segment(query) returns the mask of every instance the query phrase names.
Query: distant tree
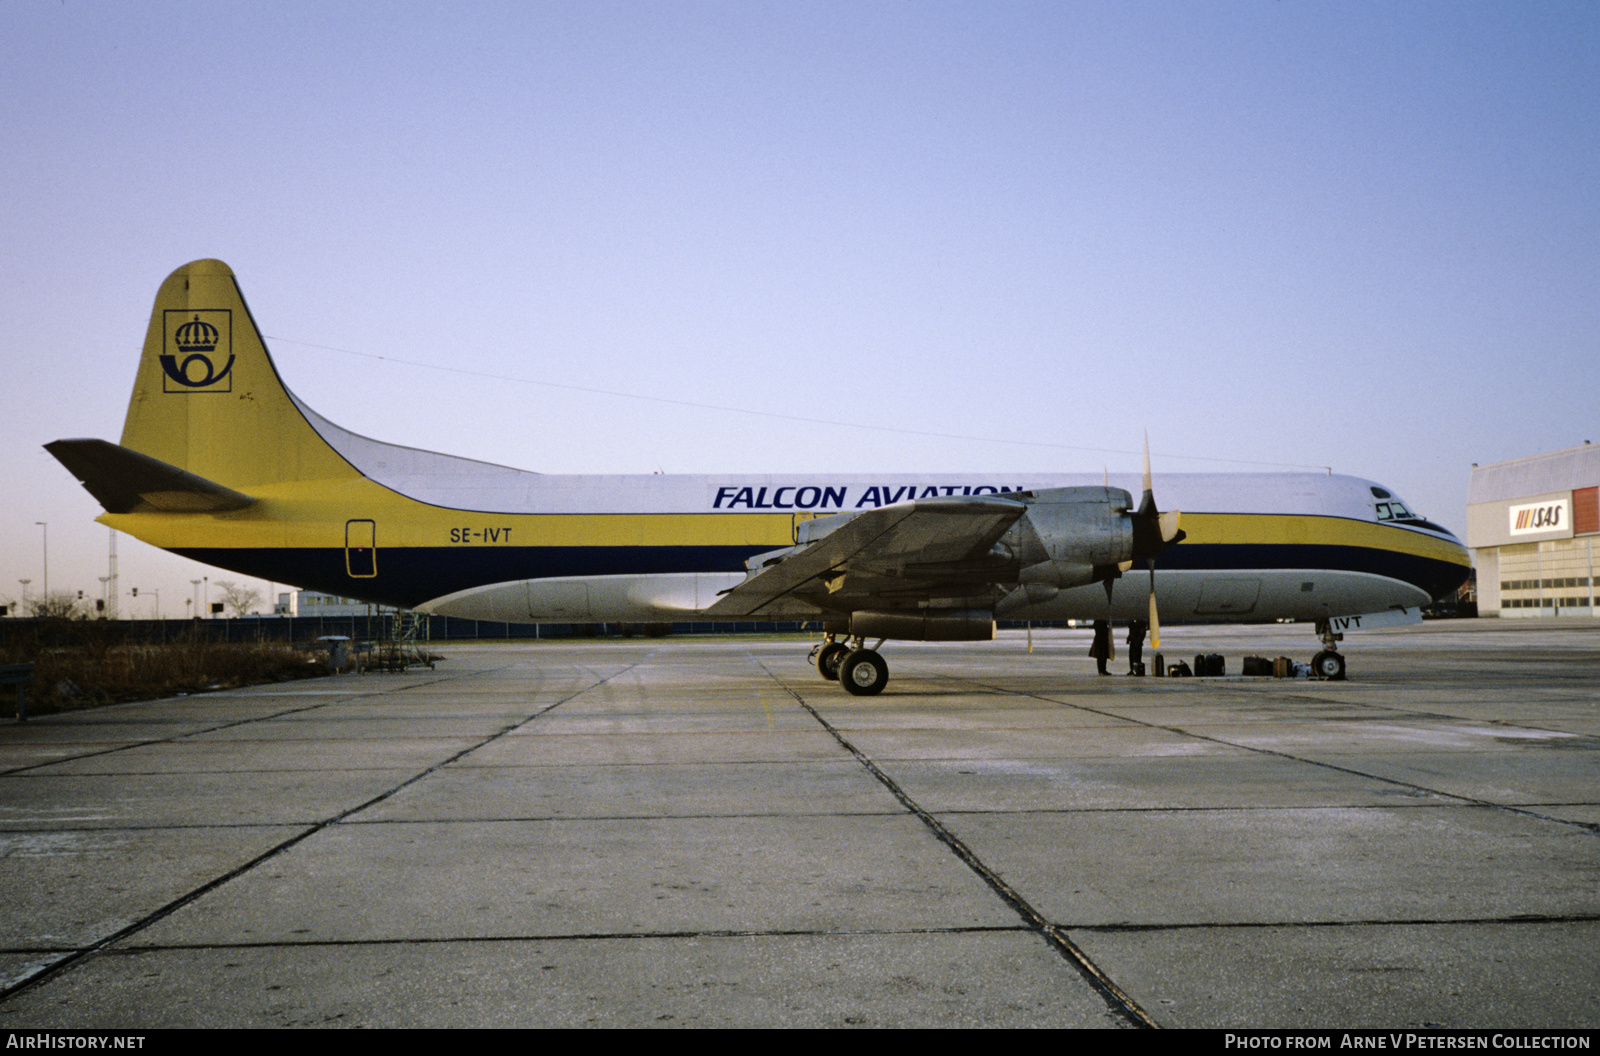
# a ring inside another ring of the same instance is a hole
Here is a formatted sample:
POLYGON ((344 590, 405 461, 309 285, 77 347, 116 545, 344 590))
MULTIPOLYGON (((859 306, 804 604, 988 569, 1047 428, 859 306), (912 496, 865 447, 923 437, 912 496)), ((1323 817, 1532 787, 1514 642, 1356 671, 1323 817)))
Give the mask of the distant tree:
POLYGON ((226 581, 216 581, 215 586, 221 593, 222 602, 234 617, 243 616, 261 600, 261 590, 226 581))
POLYGON ((28 604, 30 614, 36 618, 71 619, 87 619, 87 611, 81 600, 70 591, 53 592, 46 597, 29 599, 28 604))

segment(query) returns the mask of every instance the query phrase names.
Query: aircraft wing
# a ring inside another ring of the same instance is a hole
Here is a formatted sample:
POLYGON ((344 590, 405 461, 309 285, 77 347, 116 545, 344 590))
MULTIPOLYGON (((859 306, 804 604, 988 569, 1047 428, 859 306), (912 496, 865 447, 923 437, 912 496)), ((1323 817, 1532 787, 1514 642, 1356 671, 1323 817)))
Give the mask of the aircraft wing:
POLYGON ((750 576, 706 610, 708 615, 729 616, 770 615, 804 610, 848 608, 847 599, 913 597, 967 589, 993 581, 997 563, 993 546, 1028 508, 1023 502, 987 497, 979 499, 933 499, 889 506, 849 516, 819 539, 754 559, 750 576))
POLYGON ((45 444, 46 449, 76 476, 109 513, 152 512, 218 512, 242 509, 254 503, 256 499, 131 449, 97 439, 67 439, 45 444))

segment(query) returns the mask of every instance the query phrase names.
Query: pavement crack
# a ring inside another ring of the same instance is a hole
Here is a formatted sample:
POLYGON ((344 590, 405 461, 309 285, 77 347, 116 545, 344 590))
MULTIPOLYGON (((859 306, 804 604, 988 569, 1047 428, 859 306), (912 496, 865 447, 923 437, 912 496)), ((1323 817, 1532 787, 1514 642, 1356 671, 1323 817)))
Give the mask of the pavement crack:
MULTIPOLYGON (((0 1003, 63 972, 92 955, 136 934, 317 834, 356 814, 388 799, 396 793, 521 727, 565 703, 623 674, 642 663, 647 657, 602 676, 590 671, 593 679, 572 692, 416 773, 375 796, 306 827, 296 834, 276 844, 242 864, 181 895, 135 921, 100 939, 77 948, 0 989, 0 1003)), ((269 716, 259 716, 242 722, 261 721, 269 716)), ((223 728, 243 723, 227 723, 214 728, 223 728)), ((282 714, 309 709, 292 709, 282 714)), ((327 701, 311 707, 327 706, 327 701)))
POLYGON ((986 689, 1001 694, 1028 698, 1125 722, 1147 729, 1158 730, 1208 743, 1315 767, 1392 786, 1410 793, 1435 796, 1461 804, 1531 817, 1600 835, 1600 824, 1548 815, 1526 807, 1492 801, 1437 789, 1416 783, 1372 773, 1324 760, 1314 759, 1278 749, 1267 748, 1194 731, 1178 725, 1147 722, 1111 711, 1063 701, 1035 693, 1018 692, 990 684, 980 683, 986 689))
POLYGON ((1050 922, 1017 891, 984 862, 959 837, 919 804, 891 777, 761 661, 757 658, 756 663, 875 778, 1017 914, 1028 928, 1038 934, 1077 969, 1084 979, 1106 1002, 1111 1012, 1132 1026, 1159 1030, 1157 1022, 1091 960, 1060 928, 1050 922))

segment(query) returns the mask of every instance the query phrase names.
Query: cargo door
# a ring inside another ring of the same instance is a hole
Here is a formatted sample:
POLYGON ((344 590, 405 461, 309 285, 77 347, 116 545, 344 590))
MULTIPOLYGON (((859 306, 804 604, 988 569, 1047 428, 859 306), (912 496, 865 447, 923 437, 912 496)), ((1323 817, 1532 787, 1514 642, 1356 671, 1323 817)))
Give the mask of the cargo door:
POLYGON ((1256 606, 1260 590, 1260 580, 1252 578, 1205 579, 1202 588, 1200 598, 1195 610, 1197 615, 1237 616, 1251 613, 1256 606))

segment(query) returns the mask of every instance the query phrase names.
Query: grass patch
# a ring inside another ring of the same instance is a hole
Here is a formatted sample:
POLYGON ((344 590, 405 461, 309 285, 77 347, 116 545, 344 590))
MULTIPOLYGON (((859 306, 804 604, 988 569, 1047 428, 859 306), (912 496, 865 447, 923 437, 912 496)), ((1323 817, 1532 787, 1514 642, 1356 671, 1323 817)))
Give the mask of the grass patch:
MULTIPOLYGON (((0 664, 34 662, 36 680, 25 688, 30 716, 124 702, 325 675, 328 670, 320 655, 300 651, 283 642, 221 643, 193 639, 161 644, 130 644, 112 621, 64 621, 33 643, 0 646, 0 664)), ((0 688, 0 712, 14 714, 14 690, 0 688)))

